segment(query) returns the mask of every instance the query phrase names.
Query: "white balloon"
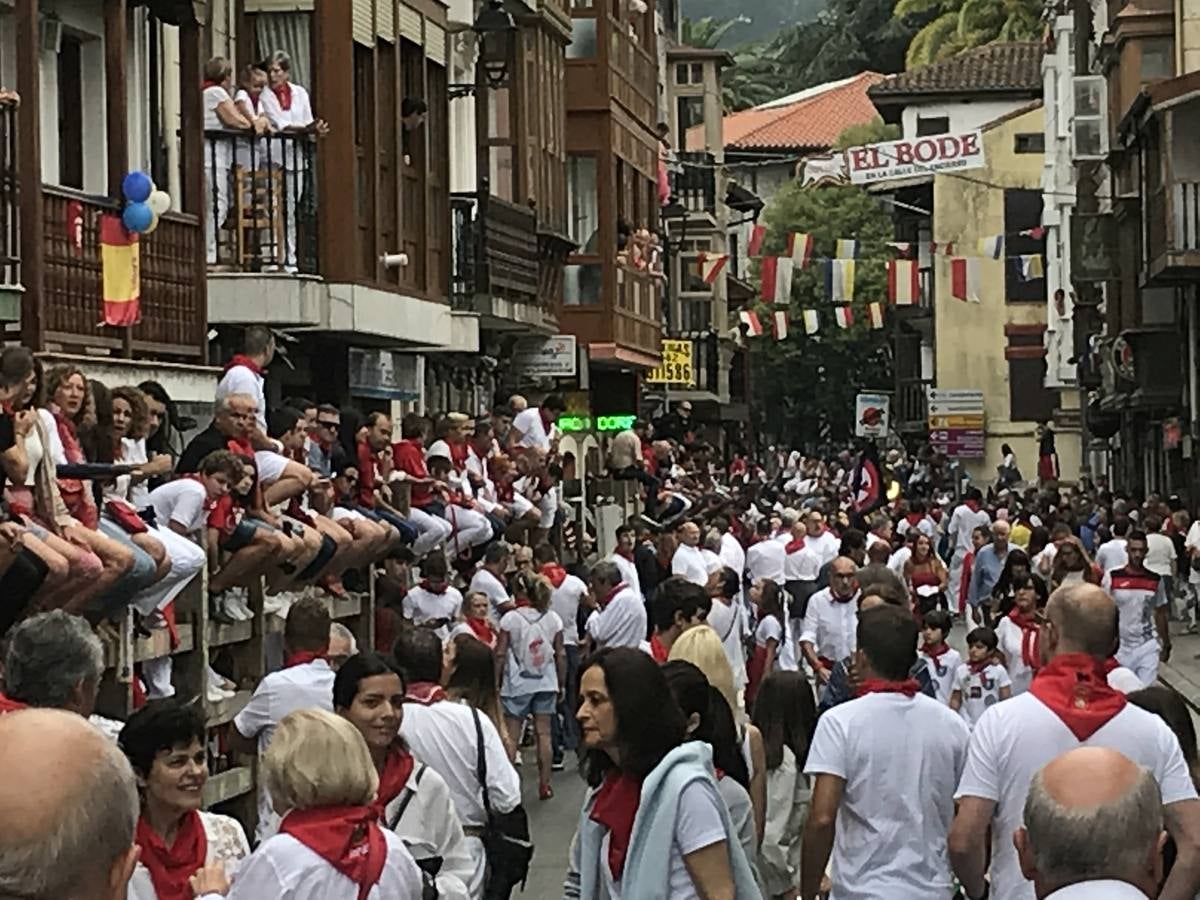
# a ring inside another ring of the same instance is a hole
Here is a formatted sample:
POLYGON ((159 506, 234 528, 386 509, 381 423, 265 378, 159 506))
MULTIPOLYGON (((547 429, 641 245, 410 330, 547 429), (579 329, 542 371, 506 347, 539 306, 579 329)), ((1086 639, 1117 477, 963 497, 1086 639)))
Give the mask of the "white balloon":
POLYGON ((170 210, 172 203, 170 195, 166 191, 157 190, 152 192, 147 201, 151 209, 158 215, 162 215, 170 210))

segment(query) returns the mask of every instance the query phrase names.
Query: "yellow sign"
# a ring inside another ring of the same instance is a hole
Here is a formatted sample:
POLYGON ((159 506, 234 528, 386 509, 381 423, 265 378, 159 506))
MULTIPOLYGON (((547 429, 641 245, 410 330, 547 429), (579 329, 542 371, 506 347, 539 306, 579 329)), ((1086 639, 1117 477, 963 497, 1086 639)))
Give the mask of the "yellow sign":
POLYGON ((933 429, 984 429, 984 416, 969 414, 961 415, 932 415, 928 417, 928 428, 933 429))
POLYGON ((659 367, 650 372, 646 379, 646 383, 664 384, 685 387, 695 387, 694 360, 694 346, 692 341, 684 340, 664 340, 661 343, 662 362, 659 367))

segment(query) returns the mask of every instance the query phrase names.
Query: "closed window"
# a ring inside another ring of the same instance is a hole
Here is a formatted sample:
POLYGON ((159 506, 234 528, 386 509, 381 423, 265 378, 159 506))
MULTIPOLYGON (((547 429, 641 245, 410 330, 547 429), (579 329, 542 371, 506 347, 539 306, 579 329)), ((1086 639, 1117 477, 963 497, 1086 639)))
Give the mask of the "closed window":
POLYGON ((1057 392, 1045 387, 1047 369, 1046 358, 1042 356, 1009 358, 1010 420, 1014 422, 1039 422, 1053 418, 1058 398, 1057 392))
POLYGON ((1174 42, 1172 38, 1154 38, 1141 41, 1141 55, 1140 78, 1142 83, 1170 78, 1174 76, 1174 42))
POLYGON ((1045 149, 1045 137, 1044 133, 1038 132, 1016 134, 1014 141, 1014 152, 1018 154, 1044 153, 1045 149))
POLYGON ((949 131, 949 117, 944 116, 938 117, 931 117, 919 116, 917 122, 917 137, 945 134, 949 131))

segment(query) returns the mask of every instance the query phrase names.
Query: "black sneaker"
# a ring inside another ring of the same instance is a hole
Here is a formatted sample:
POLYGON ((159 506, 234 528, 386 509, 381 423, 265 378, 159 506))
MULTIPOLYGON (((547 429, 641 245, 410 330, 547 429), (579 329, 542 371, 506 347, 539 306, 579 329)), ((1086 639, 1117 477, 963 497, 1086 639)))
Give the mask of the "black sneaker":
POLYGON ((560 772, 565 770, 565 763, 563 757, 559 756, 555 756, 552 761, 552 771, 560 772))

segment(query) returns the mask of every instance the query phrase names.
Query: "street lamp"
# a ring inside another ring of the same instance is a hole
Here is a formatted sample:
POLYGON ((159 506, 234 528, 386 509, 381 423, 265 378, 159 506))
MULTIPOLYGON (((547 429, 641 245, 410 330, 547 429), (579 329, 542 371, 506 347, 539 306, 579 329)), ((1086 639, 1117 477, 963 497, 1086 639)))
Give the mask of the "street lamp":
POLYGON ((500 88, 507 81, 510 62, 514 54, 517 27, 511 15, 504 9, 502 0, 487 0, 471 28, 480 38, 480 54, 479 61, 482 66, 487 85, 492 88, 500 88))

